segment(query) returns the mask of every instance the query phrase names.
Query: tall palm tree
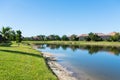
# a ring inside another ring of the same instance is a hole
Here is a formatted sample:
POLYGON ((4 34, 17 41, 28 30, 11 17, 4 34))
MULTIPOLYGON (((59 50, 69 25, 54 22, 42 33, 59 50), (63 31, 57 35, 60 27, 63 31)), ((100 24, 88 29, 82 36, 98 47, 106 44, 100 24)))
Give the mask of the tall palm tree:
POLYGON ((0 32, 1 36, 2 34, 3 40, 4 41, 9 38, 9 36, 11 28, 9 27, 2 27, 2 30, 0 32))

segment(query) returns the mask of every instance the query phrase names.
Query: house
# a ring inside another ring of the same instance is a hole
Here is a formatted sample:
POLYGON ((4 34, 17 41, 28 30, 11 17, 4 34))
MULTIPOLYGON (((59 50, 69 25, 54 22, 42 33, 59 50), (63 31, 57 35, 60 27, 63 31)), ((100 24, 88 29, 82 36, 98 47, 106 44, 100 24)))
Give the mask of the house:
POLYGON ((37 36, 33 36, 32 39, 35 40, 39 40, 39 37, 37 36))
MULTIPOLYGON (((101 37, 103 41, 104 40, 108 40, 111 36, 113 36, 118 32, 112 32, 108 34, 100 33, 93 33, 101 37)), ((78 36, 78 39, 81 41, 85 40, 85 36, 86 37, 89 35, 87 34, 82 34, 78 36)))
POLYGON ((97 35, 103 39, 101 40, 108 40, 109 39, 111 35, 106 34, 102 33, 94 33, 97 35))
POLYGON ((118 32, 112 32, 107 35, 113 36, 118 32))
POLYGON ((84 38, 88 36, 88 34, 82 34, 78 36, 78 40, 81 41, 86 40, 84 38))

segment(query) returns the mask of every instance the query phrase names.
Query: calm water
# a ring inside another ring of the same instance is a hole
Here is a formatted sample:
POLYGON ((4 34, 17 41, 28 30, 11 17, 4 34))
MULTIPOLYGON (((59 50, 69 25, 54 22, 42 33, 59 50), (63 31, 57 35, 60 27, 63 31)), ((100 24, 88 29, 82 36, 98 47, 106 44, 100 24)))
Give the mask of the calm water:
POLYGON ((69 70, 73 72, 73 76, 74 76, 79 80, 82 78, 80 77, 85 77, 85 80, 120 80, 120 48, 116 47, 106 47, 90 46, 71 46, 63 45, 65 46, 55 45, 50 45, 46 44, 48 45, 40 45, 38 46, 38 50, 45 52, 48 52, 53 54, 57 57, 58 61, 58 63, 59 63, 63 66, 69 70))

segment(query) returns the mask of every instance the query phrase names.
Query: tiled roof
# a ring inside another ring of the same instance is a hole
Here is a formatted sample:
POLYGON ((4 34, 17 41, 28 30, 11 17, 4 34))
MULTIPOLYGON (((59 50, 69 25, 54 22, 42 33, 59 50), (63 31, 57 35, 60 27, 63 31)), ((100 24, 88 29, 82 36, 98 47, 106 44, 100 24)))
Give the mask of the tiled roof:
POLYGON ((88 34, 82 34, 77 37, 83 36, 86 37, 84 36, 88 36, 88 34))
POLYGON ((118 32, 112 32, 107 35, 113 36, 118 32))

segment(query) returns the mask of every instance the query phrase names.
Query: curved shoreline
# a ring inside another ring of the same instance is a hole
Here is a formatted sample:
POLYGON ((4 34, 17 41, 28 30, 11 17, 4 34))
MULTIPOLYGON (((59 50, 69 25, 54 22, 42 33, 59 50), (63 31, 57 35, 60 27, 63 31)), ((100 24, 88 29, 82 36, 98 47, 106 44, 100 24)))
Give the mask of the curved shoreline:
POLYGON ((58 78, 60 80, 78 80, 76 78, 72 76, 72 72, 69 71, 62 66, 58 63, 55 61, 58 60, 54 57, 55 56, 49 53, 43 52, 42 53, 43 57, 45 58, 48 65, 53 72, 58 78))

